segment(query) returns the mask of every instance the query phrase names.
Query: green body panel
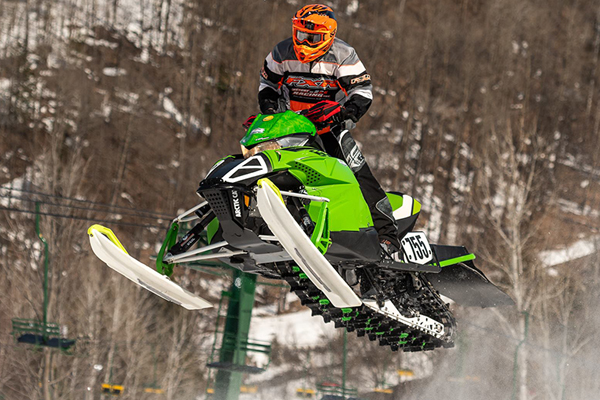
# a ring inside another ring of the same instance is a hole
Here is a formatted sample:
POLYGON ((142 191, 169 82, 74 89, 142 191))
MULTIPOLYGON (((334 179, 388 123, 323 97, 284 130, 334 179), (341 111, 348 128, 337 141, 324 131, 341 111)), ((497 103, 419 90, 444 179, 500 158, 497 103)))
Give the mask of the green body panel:
MULTIPOLYGON (((397 194, 391 193, 386 193, 392 207, 392 210, 396 210, 403 206, 403 197, 397 194)), ((413 199, 412 215, 418 214, 420 212, 421 208, 421 204, 417 200, 413 198, 412 201, 413 199)))
POLYGON ((156 258, 156 268, 158 272, 164 275, 171 276, 173 273, 174 264, 167 264, 162 261, 166 252, 177 242, 177 238, 179 230, 179 224, 176 222, 174 222, 169 229, 169 230, 156 258))
POLYGON ((219 227, 219 222, 217 218, 215 217, 208 225, 206 229, 207 235, 207 243, 210 244, 212 243, 212 240, 217 231, 219 227))
POLYGON ((317 248, 322 254, 325 254, 328 248, 331 246, 332 242, 330 238, 329 220, 328 203, 326 202, 320 202, 319 218, 315 221, 316 223, 315 228, 311 237, 311 241, 317 248))
POLYGON ((403 206, 403 197, 399 195, 391 193, 387 193, 387 196, 390 202, 392 209, 395 210, 403 206))
MULTIPOLYGON (((269 150, 262 152, 269 158, 274 172, 286 170, 304 184, 307 193, 311 195, 329 198, 331 201, 328 205, 329 216, 328 221, 330 231, 357 231, 362 228, 373 226, 371 214, 365 201, 356 178, 348 166, 342 161, 316 149, 307 147, 301 148, 296 147, 291 149, 269 150)), ((321 202, 312 201, 307 208, 308 213, 313 221, 318 221, 321 210, 321 202)))
POLYGON ((316 135, 316 129, 314 124, 305 117, 289 110, 283 113, 268 115, 258 114, 252 124, 248 129, 245 135, 240 142, 245 147, 250 148, 259 143, 295 134, 306 133, 312 136, 316 135))

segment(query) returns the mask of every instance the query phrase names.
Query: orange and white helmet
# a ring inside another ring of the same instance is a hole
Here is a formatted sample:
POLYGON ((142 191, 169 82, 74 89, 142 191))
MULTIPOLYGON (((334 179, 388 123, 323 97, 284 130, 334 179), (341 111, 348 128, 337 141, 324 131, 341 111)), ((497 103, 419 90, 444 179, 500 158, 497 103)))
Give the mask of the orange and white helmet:
POLYGON ((306 63, 313 61, 323 55, 329 50, 333 43, 337 29, 337 23, 332 9, 325 5, 317 4, 313 4, 302 7, 292 18, 293 24, 293 41, 295 54, 299 61, 306 63))

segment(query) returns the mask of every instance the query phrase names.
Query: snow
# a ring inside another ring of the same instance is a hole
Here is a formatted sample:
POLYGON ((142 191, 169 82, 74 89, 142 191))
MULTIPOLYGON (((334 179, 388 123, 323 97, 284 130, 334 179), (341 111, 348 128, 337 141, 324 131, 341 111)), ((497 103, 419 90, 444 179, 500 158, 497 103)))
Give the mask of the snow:
POLYGON ((304 310, 296 313, 285 314, 277 316, 259 316, 252 319, 249 336, 254 339, 271 341, 276 337, 278 343, 286 346, 297 347, 315 347, 323 344, 326 339, 331 339, 335 336, 336 332, 333 324, 325 324, 322 317, 311 317, 311 310, 304 310))
POLYGON ((576 215, 596 218, 600 217, 600 211, 593 209, 588 205, 584 206, 582 210, 581 205, 575 202, 564 199, 558 199, 557 203, 562 211, 576 215))
POLYGON ((593 166, 586 164, 581 160, 577 157, 567 153, 566 159, 560 160, 559 159, 559 163, 563 165, 582 172, 587 173, 591 175, 596 177, 600 177, 600 169, 594 168, 593 166))
MULTIPOLYGON (((161 95, 162 101, 162 106, 165 112, 155 111, 154 115, 169 119, 173 119, 180 125, 184 127, 188 127, 188 123, 176 106, 174 102, 167 96, 172 93, 172 88, 167 87, 161 95)), ((210 136, 211 132, 211 127, 203 127, 199 119, 192 114, 189 119, 189 124, 195 132, 202 132, 206 136, 210 136)), ((179 132, 176 136, 181 139, 185 137, 185 133, 179 132)))
POLYGON ((183 120, 182 114, 179 111, 174 104, 173 101, 166 96, 164 96, 163 101, 163 107, 168 114, 172 116, 176 120, 178 124, 182 124, 183 120))
MULTIPOLYGON (((23 190, 26 182, 26 176, 31 173, 31 168, 29 167, 25 176, 19 177, 16 178, 11 181, 0 186, 0 206, 7 207, 11 206, 12 208, 16 204, 20 204, 20 200, 13 198, 11 198, 12 196, 21 197, 20 191, 23 190)), ((8 159, 12 158, 12 154, 7 158, 8 159)), ((4 156, 6 157, 9 153, 4 156)))
POLYGON ((549 250, 543 251, 539 253, 539 258, 546 267, 550 267, 562 264, 567 262, 576 260, 599 252, 598 244, 600 243, 600 235, 594 237, 577 241, 562 249, 549 250))
POLYGON ((107 67, 103 69, 103 74, 107 76, 114 77, 123 76, 127 74, 127 71, 124 69, 111 67, 107 67))
POLYGON ((10 94, 11 80, 7 78, 0 78, 0 96, 7 96, 10 94))
POLYGON ((118 47, 118 43, 110 42, 106 40, 102 39, 101 40, 95 39, 91 37, 87 37, 83 42, 89 46, 100 46, 107 47, 111 49, 115 49, 118 47))
MULTIPOLYGON (((276 339, 278 344, 283 346, 295 348, 312 348, 320 346, 324 344, 326 340, 333 339, 337 332, 333 324, 325 324, 322 317, 311 317, 311 310, 305 310, 293 313, 278 315, 273 315, 276 311, 274 305, 254 309, 248 338, 252 341, 271 343, 276 339)), ((268 361, 267 355, 260 353, 253 353, 251 356, 253 362, 259 366, 266 365, 268 361)), ((284 371, 278 371, 274 366, 270 366, 267 374, 261 375, 261 380, 268 379, 266 376, 274 376, 284 371)), ((288 368, 283 365, 282 368, 288 368)))
POLYGON ((359 1, 357 0, 351 0, 346 9, 346 14, 350 16, 354 14, 358 11, 359 5, 359 1))

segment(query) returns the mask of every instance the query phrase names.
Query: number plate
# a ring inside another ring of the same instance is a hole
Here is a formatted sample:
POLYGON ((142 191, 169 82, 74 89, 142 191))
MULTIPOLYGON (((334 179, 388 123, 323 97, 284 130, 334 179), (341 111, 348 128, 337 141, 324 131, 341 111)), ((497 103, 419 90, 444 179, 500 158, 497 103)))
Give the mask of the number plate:
POLYGON ((423 232, 410 232, 403 237, 401 244, 407 261, 412 263, 425 264, 433 259, 433 254, 431 248, 425 235, 423 232))

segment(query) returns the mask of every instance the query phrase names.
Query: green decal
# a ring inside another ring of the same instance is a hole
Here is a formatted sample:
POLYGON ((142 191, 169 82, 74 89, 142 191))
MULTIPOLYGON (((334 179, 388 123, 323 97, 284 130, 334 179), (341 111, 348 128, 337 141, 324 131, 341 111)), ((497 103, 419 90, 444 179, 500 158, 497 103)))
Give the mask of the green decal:
POLYGON ((212 243, 212 238, 213 240, 214 236, 218 230, 219 226, 219 222, 217 218, 215 217, 208 225, 206 229, 207 235, 207 243, 210 244, 212 243))
POLYGON ((440 267, 445 267, 451 265, 457 264, 463 262, 474 260, 477 257, 473 254, 468 254, 466 255, 446 260, 443 260, 439 262, 440 267))
POLYGON ((421 208, 421 204, 416 200, 412 199, 414 200, 413 206, 413 210, 412 215, 414 215, 420 212, 421 208))
POLYGON ((403 196, 397 195, 399 194, 390 193, 386 193, 387 196, 394 211, 402 207, 403 203, 403 196))

